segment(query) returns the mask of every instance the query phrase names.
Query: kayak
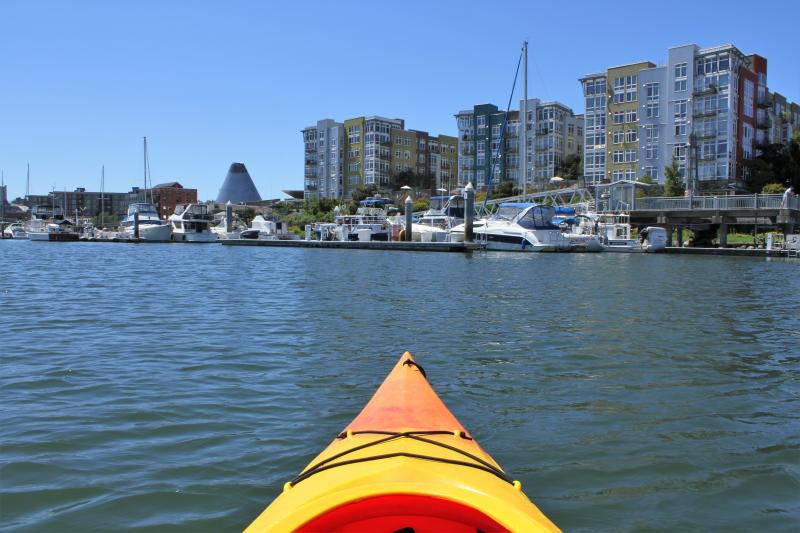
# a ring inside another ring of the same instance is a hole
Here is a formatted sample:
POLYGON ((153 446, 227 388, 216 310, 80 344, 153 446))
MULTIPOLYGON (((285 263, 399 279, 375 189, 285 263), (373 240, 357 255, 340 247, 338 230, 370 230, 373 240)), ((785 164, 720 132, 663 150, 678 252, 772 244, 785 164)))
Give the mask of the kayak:
POLYGON ((368 531, 403 533, 512 531, 519 532, 560 531, 522 492, 520 482, 511 479, 478 444, 448 409, 428 382, 423 368, 406 351, 359 415, 298 476, 284 484, 282 493, 249 525, 245 532, 337 532, 346 533, 368 531))

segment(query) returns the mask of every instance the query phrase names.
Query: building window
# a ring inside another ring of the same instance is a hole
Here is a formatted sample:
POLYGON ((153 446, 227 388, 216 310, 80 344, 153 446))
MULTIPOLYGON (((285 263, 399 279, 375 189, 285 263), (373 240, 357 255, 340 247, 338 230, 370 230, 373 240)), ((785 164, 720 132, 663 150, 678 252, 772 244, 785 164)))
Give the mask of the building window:
POLYGON ((626 86, 625 90, 626 92, 626 96, 625 100, 628 102, 632 102, 637 100, 637 75, 630 75, 626 77, 626 86))
POLYGON ((625 115, 624 111, 615 111, 613 114, 613 123, 616 124, 622 124, 624 123, 625 115))
POLYGON ((674 115, 675 127, 675 135, 685 135, 687 126, 687 110, 688 104, 686 100, 675 101, 674 115))
POLYGON ((637 121, 637 111, 635 110, 627 110, 625 114, 625 121, 628 123, 633 123, 637 121))
POLYGON ((687 89, 687 63, 681 63, 675 65, 674 73, 675 77, 674 88, 675 92, 686 91, 687 89))
POLYGON ((635 129, 631 129, 626 131, 626 137, 625 141, 629 143, 635 142, 638 140, 637 137, 637 130, 635 129))
POLYGON ((638 155, 637 150, 626 150, 625 153, 625 162, 629 163, 636 162, 638 159, 638 155))
POLYGON ((624 134, 622 130, 615 130, 613 131, 612 132, 612 143, 615 144, 620 144, 622 143, 624 138, 624 134))
POLYGON ((613 163, 624 163, 624 152, 621 150, 614 150, 612 154, 612 159, 613 163))
POLYGON ((625 100, 625 77, 619 77, 614 79, 613 99, 613 103, 623 103, 625 100))
POLYGON ((686 144, 676 144, 673 149, 673 157, 680 163, 685 163, 686 159, 686 144))
POLYGON ((753 115, 754 84, 752 80, 745 79, 744 82, 744 115, 752 119, 753 115))

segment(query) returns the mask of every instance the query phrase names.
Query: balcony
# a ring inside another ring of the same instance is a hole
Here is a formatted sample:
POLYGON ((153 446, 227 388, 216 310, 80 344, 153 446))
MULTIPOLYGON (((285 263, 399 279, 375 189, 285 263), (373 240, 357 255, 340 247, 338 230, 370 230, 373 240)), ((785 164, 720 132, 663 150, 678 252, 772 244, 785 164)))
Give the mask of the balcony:
POLYGON ((704 139, 715 138, 718 134, 719 133, 715 130, 710 130, 712 131, 705 130, 707 131, 699 132, 695 133, 695 137, 698 139, 704 139))
POLYGON ((535 135, 538 136, 545 136, 552 132, 548 129, 538 129, 535 131, 535 135))
POLYGON ((767 117, 763 117, 758 119, 757 120, 757 128, 760 129, 765 130, 770 128, 771 126, 771 120, 767 117))
POLYGON ((700 96, 714 94, 718 92, 718 88, 717 88, 716 84, 709 84, 704 87, 696 87, 693 92, 693 96, 700 96))
POLYGON ((772 102, 770 96, 766 95, 768 96, 760 96, 756 98, 756 102, 755 103, 757 107, 762 108, 768 108, 772 107, 772 102))
POLYGON ((693 113, 693 118, 697 119, 700 118, 716 116, 719 110, 713 109, 704 110, 700 109, 702 110, 695 110, 693 113))

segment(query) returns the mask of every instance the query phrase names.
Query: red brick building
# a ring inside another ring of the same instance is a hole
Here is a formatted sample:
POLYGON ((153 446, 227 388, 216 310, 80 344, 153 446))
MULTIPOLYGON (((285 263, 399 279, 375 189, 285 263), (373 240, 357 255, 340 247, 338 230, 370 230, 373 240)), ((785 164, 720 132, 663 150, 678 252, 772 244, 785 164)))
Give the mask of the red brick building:
POLYGON ((155 185, 152 190, 153 201, 157 208, 162 219, 165 219, 174 213, 175 208, 177 204, 186 203, 197 203, 197 189, 189 189, 185 188, 177 181, 155 185))

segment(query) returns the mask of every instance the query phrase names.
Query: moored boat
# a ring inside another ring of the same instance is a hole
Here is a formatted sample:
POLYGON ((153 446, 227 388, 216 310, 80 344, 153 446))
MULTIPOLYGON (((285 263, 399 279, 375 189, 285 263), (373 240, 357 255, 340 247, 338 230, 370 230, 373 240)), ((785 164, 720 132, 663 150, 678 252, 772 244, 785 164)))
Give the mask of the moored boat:
POLYGON ((177 204, 174 214, 169 217, 169 221, 172 228, 172 240, 179 242, 217 242, 217 237, 209 228, 212 217, 208 211, 208 206, 205 204, 177 204))
POLYGON ((424 371, 409 353, 405 353, 359 415, 296 477, 285 484, 282 494, 247 528, 247 532, 308 531, 344 532, 367 531, 470 531, 558 531, 557 527, 522 493, 520 482, 511 479, 478 444, 447 408, 428 382, 424 371))
POLYGON ((27 239, 27 234, 24 227, 23 223, 13 223, 4 229, 4 233, 3 237, 13 239, 27 239))
POLYGON ((143 240, 150 241, 169 241, 171 236, 172 230, 171 225, 160 219, 155 205, 149 202, 144 201, 130 204, 128 208, 127 214, 120 223, 119 237, 124 238, 134 238, 136 231, 137 217, 138 219, 138 237, 143 240))
MULTIPOLYGON (((550 206, 524 202, 504 203, 499 205, 497 211, 485 219, 475 220, 474 225, 474 238, 488 250, 537 252, 546 251, 569 251, 570 243, 552 221, 554 217, 554 209, 550 206)), ((450 240, 463 240, 464 232, 464 224, 453 228, 449 233, 450 240)))

